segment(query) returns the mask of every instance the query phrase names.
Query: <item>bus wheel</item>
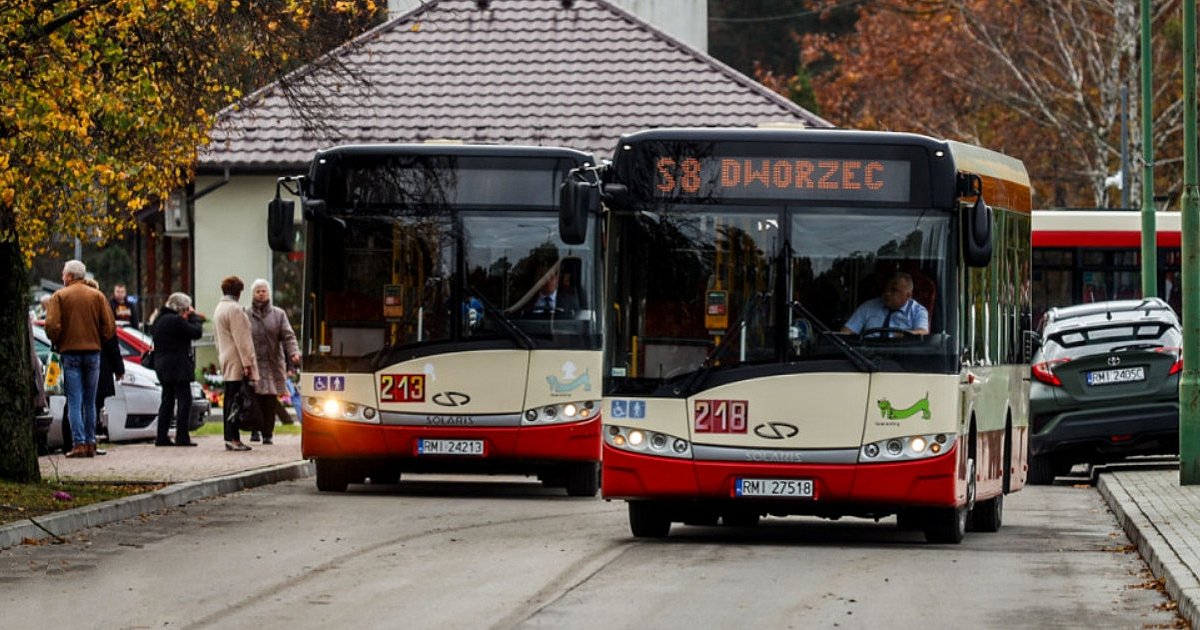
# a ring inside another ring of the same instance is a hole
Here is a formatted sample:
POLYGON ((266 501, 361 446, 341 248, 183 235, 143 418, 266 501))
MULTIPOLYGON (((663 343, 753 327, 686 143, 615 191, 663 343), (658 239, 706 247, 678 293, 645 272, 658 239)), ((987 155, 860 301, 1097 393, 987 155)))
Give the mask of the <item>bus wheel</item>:
POLYGON ((931 510, 928 514, 924 529, 927 542, 938 544, 960 544, 965 535, 966 527, 969 512, 965 506, 951 508, 940 508, 931 510))
POLYGON ((577 497, 594 497, 600 489, 600 468, 598 463, 592 462, 570 464, 566 474, 566 488, 568 496, 577 497))
POLYGON ((316 485, 318 490, 324 492, 345 492, 349 483, 349 476, 343 463, 326 459, 316 459, 316 485))
POLYGON ((1003 502, 1005 495, 1001 494, 991 499, 979 502, 971 512, 972 526, 973 531, 993 533, 998 531, 1002 524, 1003 502))
POLYGON ((628 505, 630 526, 632 534, 639 538, 664 538, 668 536, 671 525, 671 520, 662 506, 655 502, 647 501, 630 501, 628 505))
POLYGON ((923 513, 917 510, 903 510, 896 513, 897 528, 903 531, 914 531, 923 530, 925 523, 925 518, 923 513))

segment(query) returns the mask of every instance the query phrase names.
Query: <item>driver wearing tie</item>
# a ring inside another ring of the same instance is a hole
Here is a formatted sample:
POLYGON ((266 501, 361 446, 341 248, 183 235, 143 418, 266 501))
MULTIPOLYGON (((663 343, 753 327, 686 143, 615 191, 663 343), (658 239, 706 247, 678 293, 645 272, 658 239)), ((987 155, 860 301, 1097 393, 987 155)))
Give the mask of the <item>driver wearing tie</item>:
POLYGON ((889 279, 880 297, 873 298, 861 304, 842 328, 841 333, 861 334, 872 329, 897 329, 920 335, 929 334, 929 317, 928 310, 913 298, 913 279, 908 273, 897 271, 889 279))

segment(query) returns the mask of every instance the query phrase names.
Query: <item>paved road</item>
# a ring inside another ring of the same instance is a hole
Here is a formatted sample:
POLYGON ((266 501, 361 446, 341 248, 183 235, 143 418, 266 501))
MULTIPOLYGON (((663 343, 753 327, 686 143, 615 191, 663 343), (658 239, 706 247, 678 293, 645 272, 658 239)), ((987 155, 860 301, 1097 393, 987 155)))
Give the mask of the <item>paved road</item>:
POLYGON ((918 534, 864 521, 770 520, 753 530, 676 527, 665 542, 641 542, 629 537, 623 504, 569 497, 509 478, 464 481, 460 478, 415 477, 397 486, 356 486, 347 494, 317 493, 310 479, 265 486, 81 533, 66 545, 20 546, 0 554, 0 628, 104 627, 304 628, 325 627, 501 628, 932 627, 1171 627, 1175 619, 1137 556, 1094 489, 1065 486, 1029 489, 1008 499, 1005 528, 998 534, 970 534, 962 546, 928 546, 918 534))

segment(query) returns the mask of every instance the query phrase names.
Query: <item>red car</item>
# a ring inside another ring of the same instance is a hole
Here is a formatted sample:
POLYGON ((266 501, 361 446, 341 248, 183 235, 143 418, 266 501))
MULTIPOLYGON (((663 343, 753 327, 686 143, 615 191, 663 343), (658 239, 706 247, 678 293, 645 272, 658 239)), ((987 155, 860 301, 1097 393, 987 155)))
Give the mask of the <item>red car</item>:
POLYGON ((127 361, 141 365, 142 354, 153 347, 152 337, 147 333, 141 331, 131 326, 117 324, 116 331, 122 358, 127 361))

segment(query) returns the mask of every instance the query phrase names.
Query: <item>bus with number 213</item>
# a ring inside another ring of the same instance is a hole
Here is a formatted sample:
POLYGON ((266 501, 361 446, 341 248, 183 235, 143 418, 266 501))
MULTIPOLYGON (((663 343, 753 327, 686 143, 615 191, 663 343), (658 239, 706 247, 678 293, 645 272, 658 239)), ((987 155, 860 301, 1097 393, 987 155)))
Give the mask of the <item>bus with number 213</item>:
POLYGON ((1001 525, 1004 496, 1024 486, 1028 435, 1031 197, 1028 176, 1021 162, 982 148, 910 134, 827 130, 727 129, 655 129, 623 136, 597 182, 571 181, 563 195, 563 213, 576 224, 593 208, 585 189, 599 186, 606 213, 606 312, 604 366, 602 495, 627 501, 630 528, 636 537, 665 537, 673 524, 752 526, 766 516, 896 518, 900 528, 921 530, 930 542, 959 543, 967 530, 996 531, 1001 525), (886 291, 911 293, 909 308, 923 312, 922 324, 854 319, 860 304, 879 309, 886 291))
POLYGON ((294 201, 281 197, 281 188, 299 197, 303 211, 302 456, 315 461, 317 487, 323 491, 344 491, 352 483, 395 483, 403 472, 508 473, 535 475, 547 486, 564 487, 571 496, 595 496, 599 486, 601 369, 600 268, 596 234, 562 237, 557 206, 561 186, 572 170, 594 164, 591 156, 568 148, 399 144, 336 147, 316 153, 306 176, 281 179, 268 210, 268 234, 273 250, 290 251, 294 240, 294 201))

